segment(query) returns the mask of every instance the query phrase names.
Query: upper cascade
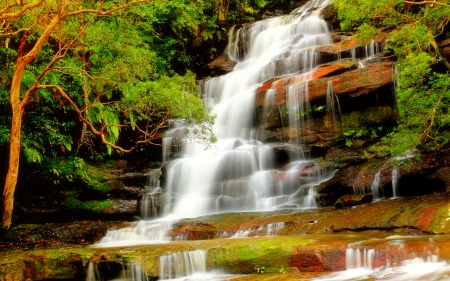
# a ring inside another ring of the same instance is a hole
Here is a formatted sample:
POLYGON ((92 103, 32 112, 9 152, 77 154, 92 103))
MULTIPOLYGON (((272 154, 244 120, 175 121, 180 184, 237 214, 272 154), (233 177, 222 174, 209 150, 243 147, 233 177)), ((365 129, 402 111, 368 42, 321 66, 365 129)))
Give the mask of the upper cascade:
MULTIPOLYGON (((229 42, 226 51, 231 58, 238 61, 234 70, 226 75, 203 81, 200 87, 205 106, 211 107, 216 117, 214 132, 219 139, 213 148, 206 150, 199 144, 178 140, 179 128, 168 131, 162 143, 169 144, 177 140, 176 153, 181 158, 171 159, 167 150, 164 157, 163 178, 161 186, 150 186, 141 206, 141 211, 144 218, 154 218, 161 215, 167 219, 191 218, 219 212, 232 211, 262 211, 280 208, 317 208, 315 197, 319 183, 331 178, 336 171, 311 160, 303 150, 299 141, 288 143, 263 143, 255 129, 255 116, 254 107, 257 90, 266 80, 281 76, 285 77, 301 74, 307 75, 318 66, 320 58, 314 50, 316 47, 332 43, 328 25, 320 16, 324 7, 328 6, 328 1, 320 1, 314 0, 285 16, 271 18, 230 31, 229 42), (155 211, 155 200, 164 201, 164 209, 160 212, 155 211)), ((290 96, 285 105, 288 127, 296 127, 295 132, 300 133, 309 116, 296 117, 309 108, 307 85, 303 83, 301 87, 293 87, 289 91, 290 96)), ((133 239, 153 239, 142 233, 142 227, 126 230, 133 234, 133 239)), ((124 238, 122 231, 104 239, 103 241, 113 242, 124 238)), ((163 231, 157 240, 165 240, 163 231)))
MULTIPOLYGON (((328 5, 328 1, 312 1, 285 16, 276 17, 254 23, 238 29, 233 28, 229 34, 229 43, 226 51, 231 58, 238 61, 234 70, 226 75, 204 81, 201 87, 205 105, 213 108, 213 112, 217 115, 214 131, 219 139, 215 148, 205 151, 197 144, 191 143, 184 145, 180 154, 184 156, 167 164, 165 191, 177 197, 170 202, 166 214, 173 214, 177 217, 193 217, 221 211, 246 210, 265 210, 287 204, 296 204, 302 207, 315 207, 313 186, 330 177, 334 172, 315 164, 306 173, 310 180, 301 183, 297 183, 299 169, 295 170, 284 168, 276 163, 273 147, 260 142, 254 131, 254 103, 256 89, 265 81, 274 77, 305 73, 315 68, 319 62, 314 47, 332 43, 328 25, 320 16, 322 9, 328 5), (309 202, 305 206, 302 202, 309 202)), ((290 155, 290 161, 305 161, 305 156, 301 152, 290 155)), ((290 100, 289 107, 296 111, 304 107, 297 104, 306 102, 307 97, 294 104, 290 100)), ((292 117, 298 113, 293 111, 292 117)), ((172 137, 169 132, 166 137, 172 137)))

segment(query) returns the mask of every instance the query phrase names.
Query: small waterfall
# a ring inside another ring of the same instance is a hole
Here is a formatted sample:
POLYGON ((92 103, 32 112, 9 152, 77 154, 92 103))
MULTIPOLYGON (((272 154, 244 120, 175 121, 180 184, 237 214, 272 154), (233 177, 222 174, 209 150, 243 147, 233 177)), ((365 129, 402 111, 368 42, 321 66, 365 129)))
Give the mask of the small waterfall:
POLYGON ((308 85, 307 82, 292 85, 287 88, 287 101, 286 107, 288 111, 289 128, 293 131, 289 134, 296 136, 292 138, 295 143, 301 143, 298 137, 302 135, 300 130, 303 128, 307 128, 308 122, 311 119, 310 114, 310 107, 308 95, 308 85))
POLYGON ((363 63, 360 59, 358 62, 358 68, 364 68, 365 66, 364 61, 363 63))
POLYGON ((369 249, 363 248, 365 249, 355 248, 348 248, 346 251, 346 268, 347 270, 352 269, 359 268, 374 269, 373 262, 377 254, 377 252, 373 249, 369 249))
POLYGON ((230 233, 223 233, 220 237, 227 238, 225 237, 238 238, 242 238, 252 236, 252 237, 263 236, 268 236, 277 235, 278 231, 283 228, 287 225, 283 222, 279 222, 277 223, 273 223, 265 225, 262 225, 258 227, 243 228, 239 230, 239 231, 235 233, 230 235, 230 233))
POLYGON ((394 167, 392 171, 392 186, 393 198, 397 198, 398 196, 398 182, 399 178, 398 169, 397 167, 394 167))
POLYGON ((353 61, 356 61, 357 59, 357 50, 355 49, 351 49, 350 52, 350 56, 353 61))
POLYGON ((160 278, 165 279, 169 279, 187 277, 196 274, 206 274, 206 266, 207 250, 194 250, 196 251, 178 252, 167 255, 161 256, 159 259, 159 274, 160 278))
POLYGON ((94 262, 89 262, 88 267, 86 273, 86 281, 107 281, 111 280, 132 281, 148 281, 146 276, 142 268, 137 265, 133 262, 119 267, 115 266, 111 267, 105 262, 104 270, 100 269, 99 264, 94 262))
POLYGON ((378 171, 375 175, 374 179, 371 186, 371 191, 373 195, 373 198, 374 200, 379 199, 381 198, 380 181, 380 172, 382 171, 378 171))
POLYGON ((95 281, 100 280, 100 277, 98 275, 98 269, 96 268, 96 264, 92 262, 89 262, 88 267, 86 274, 86 281, 95 281))
POLYGON ((155 220, 153 221, 141 221, 134 223, 130 226, 119 229, 113 230, 108 230, 106 234, 99 242, 96 246, 110 246, 128 244, 134 245, 135 244, 161 243, 165 243, 172 240, 178 240, 168 236, 168 232, 172 227, 172 221, 155 220))
POLYGON ((340 105, 338 97, 334 94, 332 81, 330 81, 332 80, 328 81, 326 99, 327 99, 326 104, 327 113, 329 117, 331 120, 331 126, 335 128, 337 128, 339 123, 337 118, 336 115, 336 110, 341 116, 341 112, 340 105))
POLYGON ((145 219, 155 218, 159 216, 161 212, 160 210, 160 206, 165 205, 161 202, 164 198, 160 185, 160 181, 159 179, 162 173, 160 169, 154 169, 150 171, 148 178, 148 184, 146 188, 146 192, 143 196, 141 200, 140 205, 141 217, 145 219))
POLYGON ((399 256, 393 256, 371 248, 361 247, 361 242, 355 243, 358 245, 350 244, 346 252, 346 271, 333 273, 313 280, 330 281, 378 280, 394 281, 449 280, 450 272, 450 265, 439 260, 439 250, 433 246, 432 241, 429 245, 425 245, 423 252, 411 249, 410 253, 403 240, 389 240, 387 250, 392 247, 398 247, 401 251, 396 253, 399 256))

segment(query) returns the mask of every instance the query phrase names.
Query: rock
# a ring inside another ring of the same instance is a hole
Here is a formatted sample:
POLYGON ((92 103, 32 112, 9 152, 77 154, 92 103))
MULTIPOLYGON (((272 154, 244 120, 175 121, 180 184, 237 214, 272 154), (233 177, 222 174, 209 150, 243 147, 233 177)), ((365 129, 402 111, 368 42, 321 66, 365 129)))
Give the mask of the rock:
POLYGON ((335 271, 341 271, 346 269, 346 262, 344 258, 346 250, 347 249, 339 247, 334 249, 311 249, 297 248, 294 253, 292 263, 291 265, 297 268, 302 272, 312 272, 335 271))
POLYGON ((236 61, 232 61, 227 54, 223 54, 215 59, 211 62, 207 64, 208 68, 213 71, 215 75, 223 75, 227 73, 232 71, 237 63, 236 61))
MULTIPOLYGON (((347 52, 351 50, 359 48, 364 46, 359 42, 355 39, 351 39, 353 40, 343 40, 337 43, 316 47, 314 50, 317 52, 322 54, 326 56, 331 55, 339 54, 340 53, 347 52)), ((383 33, 375 38, 374 39, 374 43, 381 43, 385 42, 388 35, 389 34, 383 33)))
POLYGON ((284 143, 282 144, 273 143, 269 144, 272 148, 274 152, 274 156, 275 168, 280 168, 286 165, 295 159, 299 159, 303 156, 305 152, 300 146, 292 145, 284 143))
POLYGON ((342 196, 337 200, 335 204, 334 204, 336 208, 352 207, 353 206, 370 203, 373 199, 373 195, 371 194, 348 194, 342 196))
POLYGON ((78 245, 89 244, 93 244, 105 235, 108 229, 119 224, 121 222, 113 221, 106 222, 98 221, 78 221, 80 222, 66 223, 48 223, 40 225, 36 224, 26 224, 14 226, 7 231, 0 232, 0 250, 11 249, 19 247, 23 249, 32 249, 36 247, 44 247, 61 244, 73 244, 78 245))
POLYGON ((137 214, 138 206, 138 200, 113 199, 115 200, 110 200, 112 205, 103 211, 104 214, 109 215, 113 215, 116 217, 131 217, 137 214))

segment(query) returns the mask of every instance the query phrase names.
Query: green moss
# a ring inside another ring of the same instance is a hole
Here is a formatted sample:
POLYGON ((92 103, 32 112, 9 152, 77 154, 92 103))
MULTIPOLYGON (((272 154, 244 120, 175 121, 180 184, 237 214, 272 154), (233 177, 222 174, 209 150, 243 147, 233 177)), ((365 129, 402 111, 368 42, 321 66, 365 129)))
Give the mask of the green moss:
POLYGON ((450 204, 445 204, 444 206, 440 206, 434 213, 430 223, 427 229, 435 234, 448 233, 450 230, 450 204))
POLYGON ((110 207, 113 204, 108 200, 99 201, 97 200, 92 200, 83 202, 73 197, 69 197, 61 204, 64 206, 68 209, 73 210, 81 210, 92 211, 98 213, 99 213, 110 207))

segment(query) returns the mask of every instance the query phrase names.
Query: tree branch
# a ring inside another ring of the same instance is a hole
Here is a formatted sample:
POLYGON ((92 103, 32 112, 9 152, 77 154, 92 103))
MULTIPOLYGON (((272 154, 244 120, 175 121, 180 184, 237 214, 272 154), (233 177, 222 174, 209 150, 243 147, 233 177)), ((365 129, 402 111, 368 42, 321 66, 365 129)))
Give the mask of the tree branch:
POLYGON ((15 4, 13 4, 9 5, 0 11, 0 20, 14 19, 23 16, 23 14, 29 10, 39 6, 45 1, 43 0, 39 0, 35 2, 28 4, 22 7, 19 11, 11 13, 7 13, 11 8, 23 5, 22 1, 18 2, 17 0, 15 4))
POLYGON ((92 133, 101 137, 103 143, 112 147, 112 148, 120 151, 126 153, 130 152, 134 150, 141 144, 149 143, 155 145, 161 145, 152 142, 152 140, 156 135, 158 130, 165 127, 163 125, 165 118, 161 121, 159 123, 155 129, 150 133, 146 132, 139 128, 135 123, 129 122, 130 124, 134 124, 138 129, 141 132, 148 138, 144 140, 136 141, 132 147, 128 149, 116 145, 108 141, 105 133, 104 132, 106 125, 103 126, 101 130, 97 130, 90 121, 84 117, 83 111, 78 108, 78 107, 73 101, 65 92, 60 86, 56 85, 38 85, 32 89, 34 90, 45 89, 53 89, 57 90, 60 95, 70 104, 77 114, 80 120, 88 126, 92 133))
POLYGON ((31 30, 32 27, 28 28, 25 28, 27 29, 23 28, 18 30, 14 32, 4 33, 0 33, 1 38, 2 37, 6 37, 13 36, 19 34, 19 33, 24 31, 26 32, 30 30, 31 30))
MULTIPOLYGON (((63 15, 63 18, 66 18, 75 15, 86 13, 91 13, 103 16, 111 14, 117 11, 122 10, 129 7, 137 4, 142 3, 154 2, 154 0, 136 0, 121 6, 116 7, 110 10, 104 11, 99 10, 101 9, 84 9, 72 12, 67 13, 63 15)), ((157 0, 160 2, 167 2, 164 0, 157 0)))
MULTIPOLYGON (((444 64, 449 71, 450 69, 450 64, 447 60, 442 54, 440 51, 440 49, 435 40, 433 39, 431 43, 431 44, 433 47, 438 56, 443 60, 444 64)), ((429 33, 431 33, 430 30, 429 33)))
POLYGON ((450 7, 450 5, 449 4, 433 1, 427 1, 415 2, 403 0, 403 2, 411 5, 419 5, 434 4, 450 7))

